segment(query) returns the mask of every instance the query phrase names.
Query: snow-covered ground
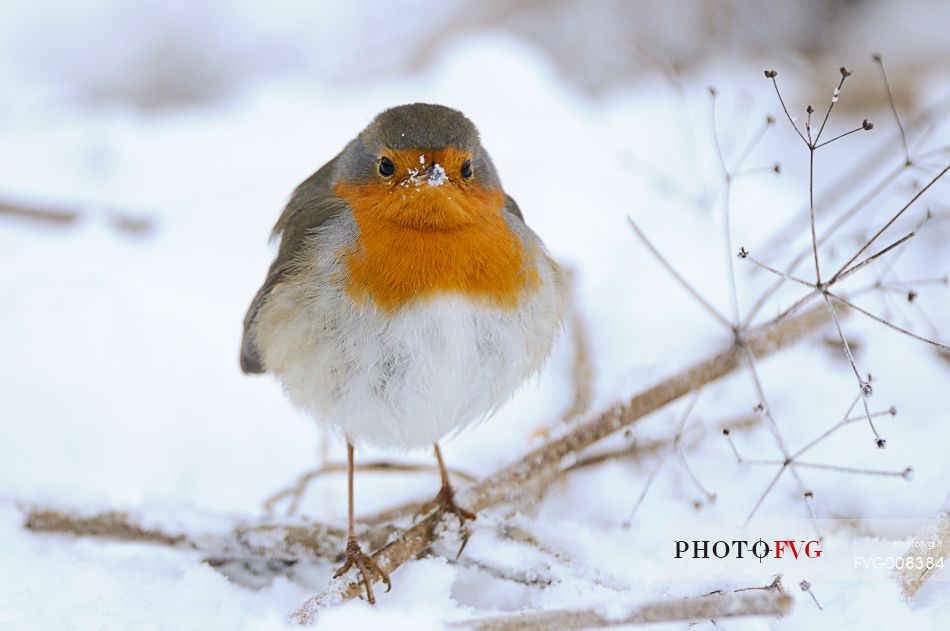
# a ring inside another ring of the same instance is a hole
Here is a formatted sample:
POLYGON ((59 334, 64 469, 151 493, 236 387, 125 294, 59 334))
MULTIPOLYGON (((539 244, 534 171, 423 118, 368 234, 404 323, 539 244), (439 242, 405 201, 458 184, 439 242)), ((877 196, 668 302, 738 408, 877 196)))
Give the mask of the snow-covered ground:
MULTIPOLYGON (((126 510, 152 525, 215 530, 261 515, 263 499, 318 462, 321 435, 316 425, 288 403, 275 381, 241 375, 237 361, 241 320, 272 256, 267 234, 291 188, 335 154, 376 112, 400 102, 427 101, 458 107, 478 124, 507 189, 556 257, 573 268, 595 371, 595 411, 728 344, 729 335, 685 294, 637 241, 626 220, 632 216, 671 262, 724 313, 731 313, 716 152, 711 133, 707 85, 718 86, 717 129, 730 166, 768 114, 782 114, 761 69, 783 61, 722 61, 684 79, 682 93, 663 79, 647 80, 593 102, 563 84, 545 58, 516 39, 485 33, 460 39, 422 72, 362 83, 315 81, 310 74, 256 72, 225 97, 151 112, 114 105, 90 105, 22 71, 16 60, 4 59, 11 80, 0 94, 0 194, 7 201, 79 204, 83 220, 63 228, 0 215, 0 629, 280 629, 295 606, 326 585, 330 565, 255 589, 230 581, 191 553, 146 545, 31 534, 22 528, 24 504, 83 511, 126 510), (145 217, 156 227, 142 236, 118 232, 108 218, 115 212, 145 217)), ((893 540, 911 535, 918 520, 934 515, 949 489, 950 363, 930 348, 855 315, 844 323, 862 371, 874 373, 873 410, 898 409, 878 423, 888 449, 876 449, 866 423, 853 423, 815 448, 808 461, 897 472, 913 466, 913 479, 800 469, 825 535, 821 559, 755 562, 674 559, 675 539, 811 539, 816 535, 798 490, 786 474, 745 529, 741 526, 778 467, 738 464, 716 426, 749 413, 760 402, 745 371, 703 391, 690 422, 711 428, 686 454, 692 470, 717 499, 707 502, 675 457, 667 460, 635 515, 632 510, 659 459, 610 461, 570 475, 536 505, 481 514, 460 563, 437 557, 413 561, 393 574, 394 588, 374 608, 359 600, 321 615, 318 628, 439 628, 447 621, 532 609, 620 607, 655 598, 766 584, 780 571, 797 604, 787 618, 727 621, 726 628, 938 628, 950 615, 948 573, 939 574, 908 604, 886 573, 855 568, 855 555, 893 555, 893 540), (522 527, 557 557, 497 535, 502 522, 522 527), (543 579, 530 587, 478 568, 543 579), (796 586, 807 579, 823 610, 796 586)), ((807 152, 781 118, 747 160, 749 168, 782 163, 782 174, 752 172, 735 180, 731 198, 733 244, 778 267, 807 245, 807 152)), ((787 443, 799 447, 841 419, 855 395, 856 382, 840 348, 814 340, 759 364, 769 406, 787 443)), ((545 370, 492 419, 443 445, 449 465, 479 477, 537 446, 537 428, 555 425, 571 400, 572 347, 566 335, 545 370)), ((882 144, 893 147, 884 163, 862 169, 818 229, 904 159, 883 95, 867 109, 847 108, 847 84, 827 133, 845 132, 868 116, 875 131, 854 135, 818 152, 818 207, 833 180, 882 144)), ((912 305, 898 292, 885 304, 875 292, 861 304, 929 337, 950 338, 950 290, 925 284, 912 305)), ((357 511, 366 513, 436 492, 436 475, 376 473, 356 477, 357 511)), ((950 273, 950 221, 937 219, 923 227, 894 270, 906 281, 950 273)), ((948 161, 945 153, 929 160, 939 167, 906 171, 854 221, 858 235, 872 234, 948 161)), ((345 519, 345 478, 333 474, 312 485, 301 511, 312 519, 341 525, 345 519)), ((762 426, 733 436, 746 458, 779 458, 771 433, 762 426)), ((684 409, 684 401, 638 424, 633 440, 668 437, 684 409)), ((910 210, 901 227, 915 226, 927 211, 946 213, 950 190, 944 180, 910 210)), ((737 259, 739 295, 743 313, 771 279, 737 259)), ((790 108, 804 110, 805 77, 779 74, 790 108)), ((853 229, 821 252, 839 265, 860 245, 853 229)), ((862 56, 850 81, 879 91, 875 67, 862 56)), ((429 463, 429 453, 397 454, 365 450, 357 457, 429 463)), ((774 316, 803 292, 790 285, 768 305, 763 316, 774 316)), ((950 142, 949 127, 940 119, 926 148, 950 142)), ((839 74, 829 63, 826 95, 815 105, 822 113, 839 74)), ((879 267, 849 281, 854 289, 874 281, 879 267)), ((341 461, 343 445, 333 441, 329 458, 341 461)), ((896 226, 880 247, 904 234, 896 226)), ((913 142, 925 129, 908 129, 913 142)))

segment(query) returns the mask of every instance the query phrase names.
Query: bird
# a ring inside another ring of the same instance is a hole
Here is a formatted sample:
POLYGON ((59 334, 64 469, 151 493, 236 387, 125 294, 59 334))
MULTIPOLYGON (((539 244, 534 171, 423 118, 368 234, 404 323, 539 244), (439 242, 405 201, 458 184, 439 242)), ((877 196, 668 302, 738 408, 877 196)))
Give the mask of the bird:
POLYGON ((431 506, 455 514, 467 541, 465 523, 476 515, 457 505, 438 441, 490 416, 530 377, 543 367, 559 334, 565 306, 564 275, 540 238, 527 226, 517 203, 506 193, 475 125, 460 111, 438 104, 416 103, 391 107, 380 113, 332 159, 296 187, 272 231, 272 240, 280 240, 277 253, 245 316, 239 363, 245 374, 272 373, 295 405, 331 428, 347 442, 348 534, 343 565, 333 575, 338 578, 355 566, 369 603, 376 603, 371 584, 378 578, 391 590, 390 579, 356 541, 354 513, 354 446, 366 444, 403 451, 432 447, 442 482, 431 506))

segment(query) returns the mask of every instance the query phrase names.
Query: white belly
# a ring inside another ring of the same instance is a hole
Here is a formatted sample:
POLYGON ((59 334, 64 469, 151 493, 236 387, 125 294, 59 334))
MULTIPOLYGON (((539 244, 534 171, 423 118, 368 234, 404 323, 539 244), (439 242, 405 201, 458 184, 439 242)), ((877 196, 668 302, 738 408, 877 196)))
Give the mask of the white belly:
POLYGON ((497 309, 456 294, 441 294, 386 314, 370 304, 356 304, 334 280, 338 277, 331 231, 316 235, 325 241, 316 243, 313 267, 276 291, 260 313, 257 338, 268 370, 277 376, 292 400, 319 420, 336 428, 349 440, 402 449, 422 448, 491 414, 532 374, 542 366, 560 329, 562 300, 557 266, 537 247, 538 287, 525 293, 516 309, 497 309))
POLYGON ((340 429, 348 439, 407 449, 426 446, 477 420, 484 419, 513 392, 538 365, 538 352, 532 353, 519 317, 508 312, 477 306, 462 297, 446 296, 404 310, 387 319, 374 310, 354 315, 346 327, 348 336, 324 350, 315 348, 311 364, 301 366, 300 382, 314 384, 326 381, 327 367, 337 376, 318 393, 320 400, 312 400, 320 416, 340 429))

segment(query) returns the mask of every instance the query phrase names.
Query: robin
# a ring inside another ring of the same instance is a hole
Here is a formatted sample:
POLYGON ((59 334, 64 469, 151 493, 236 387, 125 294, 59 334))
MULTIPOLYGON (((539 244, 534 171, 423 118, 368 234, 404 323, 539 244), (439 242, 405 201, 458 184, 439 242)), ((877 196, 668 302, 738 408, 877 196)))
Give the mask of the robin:
POLYGON ((433 446, 442 483, 433 505, 458 517, 465 542, 465 521, 476 517, 456 504, 438 440, 492 414, 547 358, 560 328, 563 306, 561 273, 540 239, 525 223, 516 201, 505 193, 488 152, 482 147, 476 126, 460 112, 437 104, 410 104, 383 111, 336 156, 297 187, 273 229, 272 239, 280 239, 279 250, 245 317, 240 363, 245 374, 272 372, 295 404, 337 430, 347 441, 348 479, 348 538, 345 561, 335 578, 356 566, 372 604, 374 573, 390 588, 389 578, 361 548, 354 537, 354 444, 366 443, 405 450, 433 446))

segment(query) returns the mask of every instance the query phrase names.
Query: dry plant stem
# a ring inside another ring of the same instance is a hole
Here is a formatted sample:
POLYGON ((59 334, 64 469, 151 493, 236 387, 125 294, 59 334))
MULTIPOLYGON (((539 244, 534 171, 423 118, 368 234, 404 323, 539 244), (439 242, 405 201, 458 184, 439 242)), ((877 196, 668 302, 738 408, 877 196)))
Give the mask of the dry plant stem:
POLYGON ((562 422, 569 422, 581 416, 589 410, 594 398, 594 368, 591 359, 587 327, 583 317, 575 305, 571 315, 571 333, 574 350, 574 355, 572 367, 572 381, 574 388, 574 396, 570 405, 562 416, 562 422))
MULTIPOLYGON (((4 214, 32 221, 50 225, 67 226, 73 226, 77 224, 84 218, 82 213, 79 209, 47 205, 6 202, 0 200, 0 215, 4 214)), ((107 216, 112 226, 118 231, 126 234, 137 235, 147 234, 153 230, 154 226, 150 219, 120 212, 113 212, 107 216)))
POLYGON ((910 148, 908 144, 905 130, 897 110, 893 95, 884 65, 882 57, 879 53, 875 53, 872 58, 879 67, 881 73, 882 79, 888 98, 889 105, 895 120, 898 126, 901 141, 904 151, 906 163, 910 165, 912 161, 910 148))
MULTIPOLYGON (((626 447, 618 449, 586 456, 580 459, 573 465, 564 470, 564 474, 613 460, 618 460, 628 458, 637 458, 654 455, 671 446, 678 439, 675 435, 668 438, 658 439, 645 442, 636 442, 626 447)), ((680 440, 680 446, 686 450, 697 445, 707 436, 705 427, 699 423, 686 430, 680 440)), ((761 417, 749 415, 719 425, 716 431, 721 432, 725 429, 732 431, 753 428, 761 423, 761 417)))
POLYGON ((762 139, 767 131, 774 123, 774 118, 767 116, 761 128, 755 133, 746 146, 740 153, 735 165, 731 171, 727 165, 726 159, 720 142, 716 120, 716 101, 717 91, 710 87, 709 92, 712 98, 711 103, 711 126, 714 143, 719 161, 723 181, 722 190, 722 223, 725 260, 731 300, 733 319, 727 326, 733 330, 739 329, 740 313, 737 284, 735 270, 735 265, 732 254, 733 250, 731 224, 731 206, 732 184, 742 168, 745 161, 762 139))
MULTIPOLYGON (((678 436, 672 436, 667 438, 660 438, 648 441, 636 442, 621 448, 589 455, 579 459, 572 465, 563 470, 564 475, 613 460, 636 459, 653 456, 674 446, 678 436)), ((414 500, 382 511, 359 517, 358 523, 373 526, 392 523, 401 519, 417 515, 424 501, 414 500)), ((708 428, 700 424, 696 424, 685 430, 680 438, 679 446, 680 452, 696 447, 707 434, 708 428)), ((719 432, 726 428, 732 431, 748 429, 761 424, 761 417, 749 415, 721 423, 715 430, 719 432)), ((702 485, 697 482, 697 486, 704 492, 702 485)))
POLYGON ((752 592, 717 594, 698 597, 662 600, 645 603, 634 607, 623 616, 607 617, 593 610, 551 611, 482 619, 453 624, 451 628, 470 629, 474 631, 546 631, 550 629, 575 630, 668 622, 690 622, 742 616, 768 616, 783 615, 791 609, 792 597, 777 590, 752 592))
MULTIPOLYGON (((859 263, 855 264, 841 273, 836 280, 840 281, 870 264, 890 251, 902 245, 916 236, 916 231, 912 231, 903 237, 885 248, 869 256, 859 263)), ((895 259, 899 257, 892 257, 895 259)))
MULTIPOLYGON (((345 530, 320 523, 281 524, 271 523, 241 524, 226 532, 188 533, 166 531, 160 528, 145 527, 133 516, 123 512, 109 511, 85 515, 42 506, 23 506, 25 514, 24 528, 32 532, 99 538, 115 541, 147 543, 200 552, 206 561, 216 566, 231 559, 259 559, 264 561, 276 559, 307 561, 337 561, 346 538, 345 530)), ((369 528, 361 532, 359 538, 369 546, 377 547, 385 544, 392 532, 390 528, 369 528)))
MULTIPOLYGON (((829 226, 818 239, 818 246, 822 245, 833 236, 849 220, 892 184, 906 169, 906 165, 902 165, 886 175, 869 191, 829 226)), ((779 278, 759 297, 750 309, 741 326, 748 326, 770 299, 785 282, 785 278, 779 278)), ((800 252, 785 268, 785 274, 791 274, 806 257, 810 252, 810 247, 800 252)))
MULTIPOLYGON (((814 308, 801 314, 745 332, 737 343, 711 357, 669 377, 660 383, 576 426, 563 435, 534 450, 515 463, 498 471, 458 494, 459 504, 474 512, 511 500, 515 492, 527 492, 532 484, 546 483, 555 478, 569 456, 575 456, 584 449, 688 394, 733 372, 742 365, 743 348, 756 357, 764 357, 798 342, 828 323, 827 311, 823 308, 814 308)), ((435 512, 404 530, 388 544, 373 555, 380 568, 388 573, 428 549, 435 539, 442 516, 435 512)), ((302 625, 312 621, 320 609, 347 601, 359 595, 361 589, 358 581, 334 580, 325 591, 309 599, 293 615, 293 620, 302 625)))
POLYGON ((28 507, 23 527, 33 532, 68 534, 79 537, 94 537, 107 538, 119 541, 138 542, 190 549, 194 549, 198 546, 183 533, 169 533, 153 528, 146 528, 136 522, 126 513, 115 511, 103 512, 88 516, 82 516, 60 512, 59 510, 43 507, 28 507))
POLYGON ((685 280, 651 242, 633 220, 629 215, 627 219, 638 238, 664 268, 712 317, 729 329, 733 328, 732 323, 714 307, 685 280))
MULTIPOLYGON (((774 419, 759 376, 754 356, 747 348, 743 348, 744 357, 749 368, 755 390, 760 400, 763 413, 768 421, 768 425, 774 436, 777 444, 784 457, 782 464, 775 477, 763 493, 747 518, 745 523, 748 524, 774 486, 791 462, 789 451, 774 419)), ((804 484, 793 466, 790 471, 804 500, 814 527, 820 539, 821 534, 817 519, 812 506, 808 500, 809 496, 804 484)))
POLYGON ((904 558, 913 559, 913 563, 905 563, 904 567, 896 571, 896 577, 906 598, 912 598, 935 572, 939 570, 937 566, 950 555, 950 493, 935 520, 916 533, 912 538, 904 558), (919 558, 922 567, 917 567, 919 558))
MULTIPOLYGON (((815 210, 819 214, 825 209, 831 209, 844 197, 854 192, 854 183, 893 157, 893 139, 889 137, 881 141, 877 148, 865 154, 865 158, 855 163, 853 167, 841 173, 822 193, 824 204, 815 210)), ((912 128, 928 124, 935 120, 942 120, 950 106, 950 98, 945 98, 933 107, 910 118, 907 127, 912 128)), ((782 246, 788 234, 797 234, 797 214, 782 229, 775 231, 775 235, 760 246, 763 251, 771 251, 782 246)), ((920 149, 936 128, 931 124, 922 135, 915 150, 920 149)), ((909 166, 902 162, 888 177, 895 177, 905 171, 909 166)), ((932 152, 918 155, 916 159, 921 159, 932 152)), ((856 204, 855 213, 865 204, 856 204)), ((811 247, 804 254, 811 254, 811 247)))
MULTIPOLYGON (((275 493, 264 501, 263 508, 268 515, 272 515, 276 504, 289 497, 290 501, 286 513, 288 517, 296 514, 301 500, 306 488, 313 480, 326 474, 347 472, 347 463, 328 463, 318 468, 304 473, 291 485, 275 493)), ((355 465, 353 470, 361 473, 370 472, 385 472, 422 473, 438 472, 438 466, 404 463, 398 463, 387 461, 374 461, 355 465)), ((466 473, 452 469, 448 469, 452 475, 468 482, 474 482, 476 478, 466 473)))
POLYGON ((631 518, 636 515, 651 487, 656 477, 670 455, 674 453, 679 445, 685 425, 699 400, 702 390, 696 390, 692 395, 677 425, 675 435, 669 450, 665 452, 648 475, 643 488, 631 512, 631 518))
POLYGON ((935 347, 944 352, 950 352, 950 346, 941 343, 921 336, 871 313, 847 300, 827 291, 827 296, 839 302, 888 327, 896 331, 904 334, 912 338, 926 343, 935 347))
POLYGON ((573 350, 573 358, 571 376, 574 389, 574 395, 570 405, 562 416, 562 422, 569 422, 579 417, 588 411, 593 401, 594 395, 594 368, 591 359, 587 325, 580 308, 576 290, 575 274, 574 270, 562 264, 564 282, 567 286, 567 292, 570 297, 568 318, 570 323, 570 331, 573 350))
POLYGON ((950 164, 948 164, 922 188, 881 228, 869 239, 865 243, 846 263, 842 265, 829 282, 831 284, 838 280, 841 276, 858 258, 862 254, 928 190, 950 170, 950 164))
MULTIPOLYGON (((802 137, 809 151, 809 213, 812 245, 816 277, 816 285, 821 285, 821 274, 818 251, 818 241, 816 229, 814 195, 814 175, 815 171, 814 164, 816 150, 820 147, 819 141, 845 81, 851 73, 842 67, 841 72, 841 78, 826 112, 825 116, 816 136, 812 140, 810 122, 806 127, 808 135, 807 141, 802 137)), ((771 78, 777 94, 779 91, 774 72, 771 78)), ((825 144, 832 142, 853 132, 849 132, 839 136, 825 144)), ((811 117, 812 107, 808 105, 809 121, 811 117)), ((802 135, 790 117, 789 118, 798 133, 802 135)))
MULTIPOLYGON (((905 171, 916 165, 913 155, 924 144, 934 129, 933 124, 922 134, 913 150, 908 147, 903 125, 896 109, 880 56, 875 54, 874 59, 880 66, 892 111, 900 131, 900 139, 905 151, 905 161, 887 174, 876 185, 848 210, 835 220, 813 244, 813 249, 821 245, 894 181, 905 171)), ((853 181, 860 177, 862 170, 885 155, 889 144, 884 144, 874 156, 858 164, 856 171, 850 172, 838 180, 837 187, 838 193, 831 192, 825 193, 826 205, 830 206, 838 194, 851 189, 853 181)), ((743 327, 751 323, 770 297, 782 286, 784 279, 779 279, 765 292, 759 298, 750 310, 743 323, 743 327)), ((940 114, 946 107, 945 103, 934 109, 915 117, 913 124, 923 123, 940 114)), ((803 252, 786 267, 786 273, 791 274, 802 260, 807 256, 807 252, 803 252)), ((863 126, 822 144, 823 145, 860 130, 863 126)), ((773 75, 773 84, 784 109, 784 104, 773 75)), ((803 141, 806 141, 789 115, 790 122, 799 134, 803 141)), ((918 156, 916 160, 924 159, 931 151, 918 156)), ((778 231, 778 234, 787 234, 788 229, 778 231)))

